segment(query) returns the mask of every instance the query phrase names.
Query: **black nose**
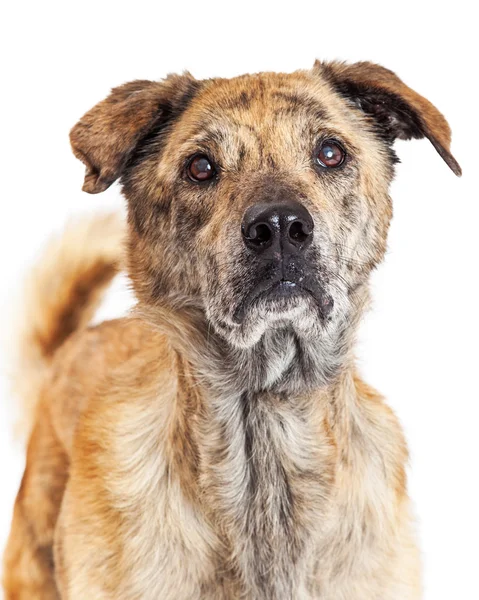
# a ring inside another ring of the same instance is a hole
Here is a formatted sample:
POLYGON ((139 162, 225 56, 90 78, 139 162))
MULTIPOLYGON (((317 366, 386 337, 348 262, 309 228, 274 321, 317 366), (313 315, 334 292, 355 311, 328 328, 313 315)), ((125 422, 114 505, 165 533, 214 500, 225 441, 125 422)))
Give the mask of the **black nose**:
POLYGON ((271 258, 276 254, 293 255, 302 253, 311 243, 313 236, 313 221, 311 215, 305 207, 296 201, 289 201, 277 203, 259 203, 248 208, 243 216, 242 229, 243 238, 247 247, 266 258, 271 258))

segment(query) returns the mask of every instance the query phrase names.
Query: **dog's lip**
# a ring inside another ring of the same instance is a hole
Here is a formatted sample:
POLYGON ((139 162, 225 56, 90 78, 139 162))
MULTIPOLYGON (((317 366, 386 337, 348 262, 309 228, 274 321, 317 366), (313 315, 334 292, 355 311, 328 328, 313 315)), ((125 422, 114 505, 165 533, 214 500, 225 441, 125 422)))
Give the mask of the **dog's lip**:
POLYGON ((271 300, 305 296, 310 296, 318 306, 321 312, 321 307, 332 303, 332 300, 328 295, 323 301, 308 287, 301 282, 294 281, 289 279, 281 278, 282 279, 264 280, 254 287, 253 289, 237 307, 232 318, 237 325, 242 323, 245 317, 247 309, 253 302, 261 297, 270 297, 271 300))
POLYGON ((262 296, 267 295, 276 295, 284 297, 295 295, 308 291, 300 285, 300 284, 290 280, 282 279, 275 283, 268 289, 267 289, 261 293, 262 296))

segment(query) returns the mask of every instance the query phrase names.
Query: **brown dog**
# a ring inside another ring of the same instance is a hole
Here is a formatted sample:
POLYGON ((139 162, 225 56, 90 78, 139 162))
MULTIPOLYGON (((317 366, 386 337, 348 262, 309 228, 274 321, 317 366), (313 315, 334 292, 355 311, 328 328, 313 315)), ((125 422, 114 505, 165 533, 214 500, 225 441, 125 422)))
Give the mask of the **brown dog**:
POLYGON ((427 137, 456 175, 461 170, 450 152, 450 129, 439 111, 385 68, 372 64, 316 63, 311 71, 198 81, 186 73, 161 82, 137 81, 123 85, 84 116, 71 132, 73 151, 87 166, 84 191, 97 194, 120 178, 128 204, 127 263, 139 304, 133 317, 87 327, 104 289, 120 267, 122 226, 113 216, 102 217, 71 229, 47 253, 31 280, 21 376, 24 395, 36 405, 25 473, 17 499, 5 563, 5 587, 8 600, 56 599, 236 599, 408 600, 420 598, 420 566, 411 521, 405 474, 407 450, 397 419, 379 395, 360 380, 355 371, 353 349, 358 322, 368 299, 369 274, 383 258, 392 208, 388 192, 396 161, 393 140, 427 137))

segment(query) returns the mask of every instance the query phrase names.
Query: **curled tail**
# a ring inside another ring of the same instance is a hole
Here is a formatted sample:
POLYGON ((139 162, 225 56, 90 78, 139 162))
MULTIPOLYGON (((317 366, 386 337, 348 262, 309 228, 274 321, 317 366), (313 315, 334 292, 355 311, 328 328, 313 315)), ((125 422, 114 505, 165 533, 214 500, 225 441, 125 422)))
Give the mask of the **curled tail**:
POLYGON ((18 343, 13 383, 15 395, 23 402, 21 425, 23 430, 29 432, 42 385, 55 352, 73 333, 89 324, 108 286, 121 267, 124 227, 122 220, 116 213, 91 216, 71 221, 62 234, 49 242, 28 276, 24 290, 19 317, 20 333, 17 337, 18 343))

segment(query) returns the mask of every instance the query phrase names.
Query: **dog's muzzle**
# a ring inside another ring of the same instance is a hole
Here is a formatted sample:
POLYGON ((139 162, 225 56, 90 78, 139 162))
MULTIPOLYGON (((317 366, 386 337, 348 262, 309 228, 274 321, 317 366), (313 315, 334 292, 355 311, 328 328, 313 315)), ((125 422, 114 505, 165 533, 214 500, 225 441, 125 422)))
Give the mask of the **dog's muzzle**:
POLYGON ((248 309, 254 301, 260 298, 274 302, 277 309, 309 296, 313 298, 322 316, 327 316, 333 307, 333 299, 326 294, 313 275, 305 255, 313 240, 314 222, 308 210, 301 203, 294 201, 273 203, 259 203, 248 208, 244 215, 241 228, 244 244, 253 257, 258 273, 258 282, 247 294, 235 311, 234 320, 238 323, 242 322, 248 309))

